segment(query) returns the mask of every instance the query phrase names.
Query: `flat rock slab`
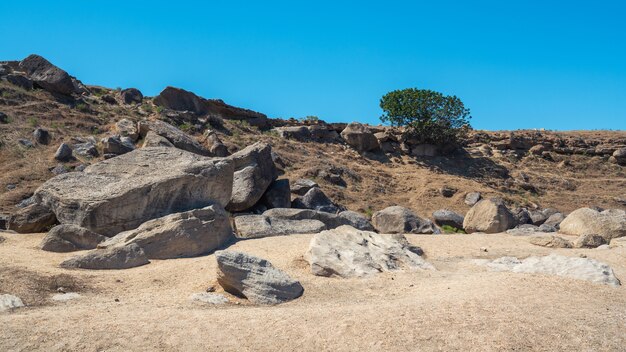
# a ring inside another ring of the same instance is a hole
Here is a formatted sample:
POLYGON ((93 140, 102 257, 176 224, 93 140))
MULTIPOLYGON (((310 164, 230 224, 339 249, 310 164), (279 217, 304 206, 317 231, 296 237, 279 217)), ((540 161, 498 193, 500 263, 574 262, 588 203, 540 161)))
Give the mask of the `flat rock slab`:
POLYGON ((145 222, 136 229, 123 232, 101 243, 98 247, 103 248, 128 245, 134 243, 141 247, 148 259, 167 259, 196 256, 210 252, 227 242, 233 239, 232 231, 228 214, 221 205, 216 204, 203 208, 172 214, 145 222))
POLYGON ((77 293, 73 292, 68 292, 66 293, 62 293, 53 295, 51 298, 54 301, 64 302, 81 298, 81 295, 77 293))
POLYGON ((234 295, 247 298, 251 302, 257 304, 277 304, 289 301, 297 298, 301 296, 304 290, 300 283, 282 271, 276 268, 267 260, 246 254, 241 252, 229 251, 217 251, 216 256, 218 266, 217 279, 218 283, 228 292, 234 295))
POLYGON ((229 202, 232 188, 233 172, 232 162, 225 159, 203 157, 189 152, 173 148, 144 148, 89 166, 82 172, 71 172, 54 177, 43 184, 35 193, 37 201, 50 207, 61 224, 74 224, 109 237, 123 231, 133 229, 146 221, 169 214, 207 206, 214 203, 224 205, 229 202))
POLYGON ((412 247, 402 234, 379 234, 372 232, 358 230, 350 226, 344 225, 332 230, 323 231, 312 238, 306 257, 311 267, 312 273, 319 276, 336 276, 345 278, 354 277, 361 277, 386 271, 411 270, 436 270, 417 253, 421 253, 420 248, 412 247))
POLYGON ((203 292, 205 293, 200 293, 192 294, 189 298, 190 300, 209 304, 218 305, 225 304, 229 302, 227 298, 224 295, 216 293, 211 293, 203 292))
POLYGON ((0 294, 0 312, 22 307, 26 306, 25 305, 19 297, 13 295, 7 294, 0 294))
POLYGON ((326 229, 326 225, 322 221, 311 219, 290 219, 274 218, 263 215, 242 215, 234 218, 236 233, 236 238, 246 239, 289 235, 296 234, 317 233, 326 229))
POLYGON ((475 260, 475 264, 484 265, 495 271, 508 271, 518 273, 533 273, 553 275, 576 279, 589 281, 594 283, 603 284, 614 286, 619 286, 620 282, 615 276, 613 270, 608 265, 589 258, 571 257, 553 254, 540 257, 534 256, 521 260, 515 257, 503 257, 492 261, 486 260, 475 260))

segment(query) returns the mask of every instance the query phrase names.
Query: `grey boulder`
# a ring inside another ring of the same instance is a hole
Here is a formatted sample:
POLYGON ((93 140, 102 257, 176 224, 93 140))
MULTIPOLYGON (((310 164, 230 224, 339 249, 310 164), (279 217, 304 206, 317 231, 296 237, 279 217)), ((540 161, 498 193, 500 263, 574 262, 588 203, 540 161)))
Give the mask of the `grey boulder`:
POLYGON ((259 201, 267 189, 277 176, 277 171, 271 157, 271 146, 265 143, 258 142, 230 156, 227 158, 233 162, 234 170, 232 193, 232 197, 226 208, 228 211, 242 211, 252 207, 259 201))
POLYGON ((246 239, 286 235, 310 233, 317 233, 326 229, 326 225, 321 221, 313 219, 294 219, 276 218, 263 215, 241 215, 234 218, 235 229, 237 238, 246 239))
POLYGON ((60 266, 64 268, 71 268, 94 269, 98 270, 103 269, 126 269, 143 265, 148 264, 149 261, 141 247, 135 244, 131 244, 127 246, 113 247, 105 249, 95 249, 85 254, 70 258, 61 263, 60 266))
POLYGON ((296 194, 299 195, 305 195, 310 189, 319 187, 319 186, 315 181, 308 179, 299 179, 297 180, 291 184, 291 192, 296 194))
POLYGON ((64 143, 62 143, 58 148, 54 156, 55 159, 62 162, 67 162, 73 159, 73 153, 72 149, 68 144, 64 143))
POLYGON ((338 213, 341 209, 328 198, 320 188, 316 187, 309 189, 304 196, 296 198, 292 203, 292 207, 296 208, 305 209, 310 209, 324 212, 333 213, 338 213))
POLYGON ((15 231, 19 233, 30 233, 45 232, 48 228, 56 223, 57 219, 51 209, 47 206, 35 203, 26 207, 22 208, 11 214, 7 222, 7 229, 15 231))
POLYGON ((74 83, 72 79, 67 72, 52 64, 44 58, 38 55, 31 55, 20 62, 19 67, 26 72, 28 76, 34 83, 36 85, 50 92, 66 95, 70 95, 79 91, 78 87, 74 83))
POLYGON ((217 273, 217 281, 226 291, 237 296, 244 297, 254 304, 266 304, 271 305, 290 301, 299 297, 303 294, 304 290, 301 284, 282 271, 276 268, 267 260, 243 253, 232 251, 217 251, 216 256, 217 264, 218 268, 217 273))
POLYGON ((105 237, 93 232, 75 225, 65 224, 55 226, 51 229, 41 242, 40 246, 42 250, 54 252, 68 252, 96 248, 98 244, 106 239, 105 237))
POLYGON ((214 204, 207 207, 169 215, 148 221, 135 229, 123 232, 106 240, 97 247, 102 248, 110 248, 118 246, 127 246, 131 244, 135 244, 142 248, 146 256, 150 259, 167 259, 183 257, 190 257, 208 253, 218 248, 233 238, 228 213, 218 204, 214 204))
POLYGON ((432 213, 435 224, 439 226, 448 226, 453 227, 457 229, 463 229, 463 225, 464 217, 456 212, 446 209, 441 209, 432 213))
POLYGON ((280 179, 273 182, 270 185, 263 196, 262 195, 261 202, 268 208, 289 208, 291 205, 291 195, 289 181, 288 179, 280 179))
POLYGON ((406 269, 411 270, 421 269, 426 270, 434 270, 433 266, 425 261, 418 253, 422 253, 419 248, 411 246, 404 236, 400 234, 379 234, 367 231, 361 231, 347 225, 331 230, 324 231, 312 237, 306 256, 314 275, 330 277, 335 276, 344 278, 361 277, 387 271, 394 271, 406 269))
POLYGON ((152 121, 150 120, 143 120, 138 123, 138 128, 140 136, 143 138, 151 131, 160 136, 166 139, 177 148, 197 154, 202 155, 208 155, 208 151, 196 140, 179 129, 165 122, 157 120, 152 121))
POLYGON ((430 220, 424 219, 413 213, 410 209, 399 206, 392 206, 384 209, 373 214, 372 219, 372 223, 377 232, 388 234, 402 234, 406 233, 421 234, 428 234, 437 233, 438 231, 430 220))
POLYGON ((379 144, 377 139, 367 126, 359 123, 353 122, 346 126, 346 128, 341 132, 341 136, 346 142, 348 144, 358 151, 361 152, 371 151, 379 148, 379 144))
POLYGON ((38 202, 51 208, 61 224, 74 224, 106 236, 112 236, 124 231, 138 227, 143 222, 169 214, 204 207, 214 203, 226 204, 231 197, 233 168, 231 160, 208 158, 174 148, 142 148, 126 154, 91 165, 85 168, 83 172, 71 172, 54 177, 43 184, 34 194, 38 202))
POLYGON ((580 208, 569 214, 560 224, 560 232, 571 235, 579 235, 596 234, 602 236, 606 241, 610 241, 612 238, 616 238, 626 236, 626 215, 623 211, 617 210, 618 211, 607 210, 600 212, 596 210, 588 208, 580 208))
POLYGON ((469 192, 471 193, 467 193, 464 200, 465 204, 471 206, 475 205, 481 198, 481 194, 478 192, 469 192))

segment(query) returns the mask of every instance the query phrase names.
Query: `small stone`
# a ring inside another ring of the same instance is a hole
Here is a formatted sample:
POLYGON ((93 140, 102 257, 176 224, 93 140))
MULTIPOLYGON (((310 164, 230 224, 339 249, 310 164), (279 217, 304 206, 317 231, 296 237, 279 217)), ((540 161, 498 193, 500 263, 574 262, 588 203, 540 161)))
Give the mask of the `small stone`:
POLYGON ((190 295, 190 300, 205 303, 217 305, 222 304, 228 303, 228 299, 223 295, 222 294, 210 293, 198 293, 190 295))

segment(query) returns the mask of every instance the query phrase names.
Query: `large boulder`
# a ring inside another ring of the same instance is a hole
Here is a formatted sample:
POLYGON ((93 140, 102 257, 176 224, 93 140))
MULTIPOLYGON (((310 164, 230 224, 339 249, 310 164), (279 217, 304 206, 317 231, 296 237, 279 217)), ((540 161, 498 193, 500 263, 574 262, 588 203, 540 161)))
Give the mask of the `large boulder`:
POLYGON ((235 170, 233 180, 232 195, 231 199, 226 208, 228 211, 243 211, 255 205, 261 198, 267 189, 277 176, 277 171, 271 157, 271 146, 265 143, 258 142, 230 156, 228 159, 232 161, 235 170))
POLYGON ((466 205, 473 206, 482 198, 481 193, 477 192, 468 192, 465 197, 464 202, 466 205))
POLYGON ((377 232, 388 234, 402 234, 406 233, 421 234, 429 234, 436 233, 437 230, 431 221, 420 217, 413 213, 410 209, 399 206, 392 206, 384 209, 373 214, 372 219, 372 223, 377 232))
POLYGON ((279 127, 275 128, 277 132, 282 138, 291 139, 303 142, 307 142, 311 140, 312 136, 310 130, 305 126, 287 126, 283 127, 279 127))
POLYGON ((214 204, 207 207, 169 215, 148 221, 135 229, 120 233, 100 244, 98 248, 106 248, 118 246, 125 246, 134 243, 143 249, 146 256, 150 259, 167 259, 183 257, 190 257, 208 253, 216 249, 233 238, 228 214, 220 204, 214 204))
POLYGON ((354 277, 360 277, 385 271, 394 271, 404 269, 413 270, 417 269, 434 270, 433 266, 425 261, 420 256, 421 250, 410 245, 404 236, 400 234, 378 234, 367 231, 361 231, 347 225, 331 230, 324 231, 312 237, 306 257, 311 267, 312 274, 320 276, 336 276, 345 278, 354 277))
POLYGON ((119 155, 124 154, 130 152, 134 150, 134 146, 132 142, 129 137, 121 137, 116 135, 114 136, 109 136, 102 139, 103 152, 106 156, 106 154, 119 155))
POLYGON ((560 224, 565 218, 565 216, 561 213, 555 213, 551 215, 550 215, 543 224, 543 225, 547 225, 552 226, 558 229, 560 225, 560 224))
POLYGON ((361 230, 374 231, 373 227, 371 224, 365 217, 358 213, 351 211, 344 211, 337 214, 308 209, 286 208, 274 208, 266 211, 262 214, 265 216, 272 222, 278 219, 289 220, 316 220, 322 222, 326 227, 326 229, 332 229, 342 225, 349 225, 361 230))
POLYGON ((453 227, 457 229, 462 229, 463 225, 464 217, 456 212, 446 209, 441 209, 433 212, 433 218, 435 223, 439 226, 448 226, 453 227))
POLYGON ((55 224, 57 219, 50 207, 39 204, 33 204, 26 207, 22 208, 11 214, 7 222, 7 229, 15 231, 19 233, 31 233, 44 232, 48 230, 48 228, 55 224))
POLYGON ((204 134, 205 138, 205 143, 211 156, 224 157, 230 155, 227 146, 223 144, 216 132, 211 130, 207 130, 204 134))
POLYGON ((626 147, 624 148, 620 148, 614 151, 612 155, 609 160, 614 163, 624 166, 626 166, 626 147))
POLYGON ((217 272, 217 281, 226 291, 234 295, 247 298, 251 302, 257 304, 277 304, 289 301, 297 298, 301 296, 304 290, 300 283, 282 271, 276 268, 267 260, 239 252, 231 251, 217 251, 216 258, 218 267, 217 272))
POLYGON ((246 239, 288 235, 310 233, 317 233, 326 229, 326 225, 321 221, 313 219, 293 219, 275 218, 263 215, 241 215, 234 218, 235 229, 237 238, 246 239))
POLYGON ((358 230, 369 231, 373 231, 375 230, 373 226, 368 219, 364 216, 356 212, 347 210, 339 213, 337 216, 343 224, 352 226, 358 230))
POLYGON ((112 236, 124 231, 136 228, 143 222, 169 214, 204 207, 216 202, 222 205, 228 203, 231 195, 233 175, 233 161, 226 159, 207 158, 175 148, 142 148, 126 154, 94 164, 85 168, 83 172, 71 172, 54 177, 43 184, 35 193, 35 197, 40 203, 50 207, 61 224, 74 224, 106 236, 112 236))
POLYGON ((51 140, 51 137, 50 132, 42 128, 36 128, 33 133, 33 137, 35 141, 39 144, 45 145, 49 144, 51 140))
POLYGON ((292 203, 292 207, 296 208, 305 209, 310 209, 325 212, 332 213, 336 213, 342 210, 328 198, 320 188, 316 187, 309 189, 304 196, 296 198, 292 203))
POLYGON ((143 265, 150 263, 142 248, 135 244, 113 247, 105 249, 95 249, 85 254, 73 257, 62 262, 60 266, 64 268, 101 269, 126 269, 143 265))
POLYGON ((572 235, 581 235, 594 234, 602 236, 606 241, 610 241, 612 238, 616 238, 626 236, 626 216, 623 212, 617 211, 605 211, 599 212, 596 210, 588 208, 581 208, 570 213, 559 225, 561 233, 572 235))
POLYGON ((289 181, 288 179, 281 179, 273 182, 268 188, 265 193, 262 197, 261 202, 268 208, 289 208, 291 205, 291 195, 289 181))
POLYGON ((120 96, 122 101, 126 104, 134 104, 141 103, 143 99, 143 94, 138 89, 134 88, 128 88, 120 91, 120 96))
POLYGON ((166 138, 159 135, 152 131, 148 131, 144 137, 143 138, 143 143, 142 147, 162 147, 175 148, 175 146, 166 138))
POLYGON ((62 143, 58 148, 54 156, 55 159, 62 162, 67 162, 72 160, 73 158, 73 151, 71 147, 67 144, 66 143, 62 143))
POLYGON ((178 88, 168 86, 157 96, 155 97, 153 101, 155 105, 168 109, 179 111, 190 111, 200 115, 209 112, 203 98, 200 97, 191 92, 178 88))
POLYGON ((377 139, 367 126, 359 123, 353 122, 346 126, 346 127, 341 133, 341 137, 351 146, 355 149, 360 152, 364 152, 373 150, 379 148, 379 144, 377 139))
POLYGON ((138 128, 140 136, 143 138, 151 131, 160 136, 166 139, 170 142, 177 148, 201 155, 208 155, 208 151, 196 140, 179 129, 165 122, 158 120, 153 121, 149 120, 143 120, 138 123, 138 128))
POLYGON ((493 233, 503 232, 516 226, 516 220, 501 199, 495 198, 491 199, 485 199, 480 201, 469 210, 464 219, 463 226, 464 230, 468 233, 478 232, 493 233))
POLYGON ((70 95, 79 91, 78 87, 74 83, 72 79, 67 72, 52 64, 44 58, 38 55, 31 55, 20 62, 19 66, 29 77, 33 81, 35 85, 50 92, 66 95, 70 95))
POLYGON ((54 252, 68 252, 96 248, 98 244, 107 238, 84 228, 75 225, 67 224, 63 224, 54 227, 51 229, 41 242, 40 246, 42 250, 54 252))
POLYGON ((128 119, 122 119, 115 123, 115 128, 118 134, 123 137, 128 137, 134 142, 136 142, 139 136, 139 135, 136 123, 128 119))

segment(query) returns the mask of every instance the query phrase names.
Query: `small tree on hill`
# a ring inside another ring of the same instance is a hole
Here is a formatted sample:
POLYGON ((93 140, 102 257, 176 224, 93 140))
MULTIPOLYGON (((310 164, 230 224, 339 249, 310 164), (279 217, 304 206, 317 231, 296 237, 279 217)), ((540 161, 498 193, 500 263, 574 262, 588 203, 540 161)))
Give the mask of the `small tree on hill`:
POLYGON ((389 92, 380 99, 380 104, 383 114, 380 118, 382 122, 389 123, 393 126, 406 126, 406 132, 411 138, 415 138, 420 143, 425 143, 437 145, 456 144, 463 133, 469 129, 470 111, 457 96, 447 96, 431 90, 411 88, 389 92))

